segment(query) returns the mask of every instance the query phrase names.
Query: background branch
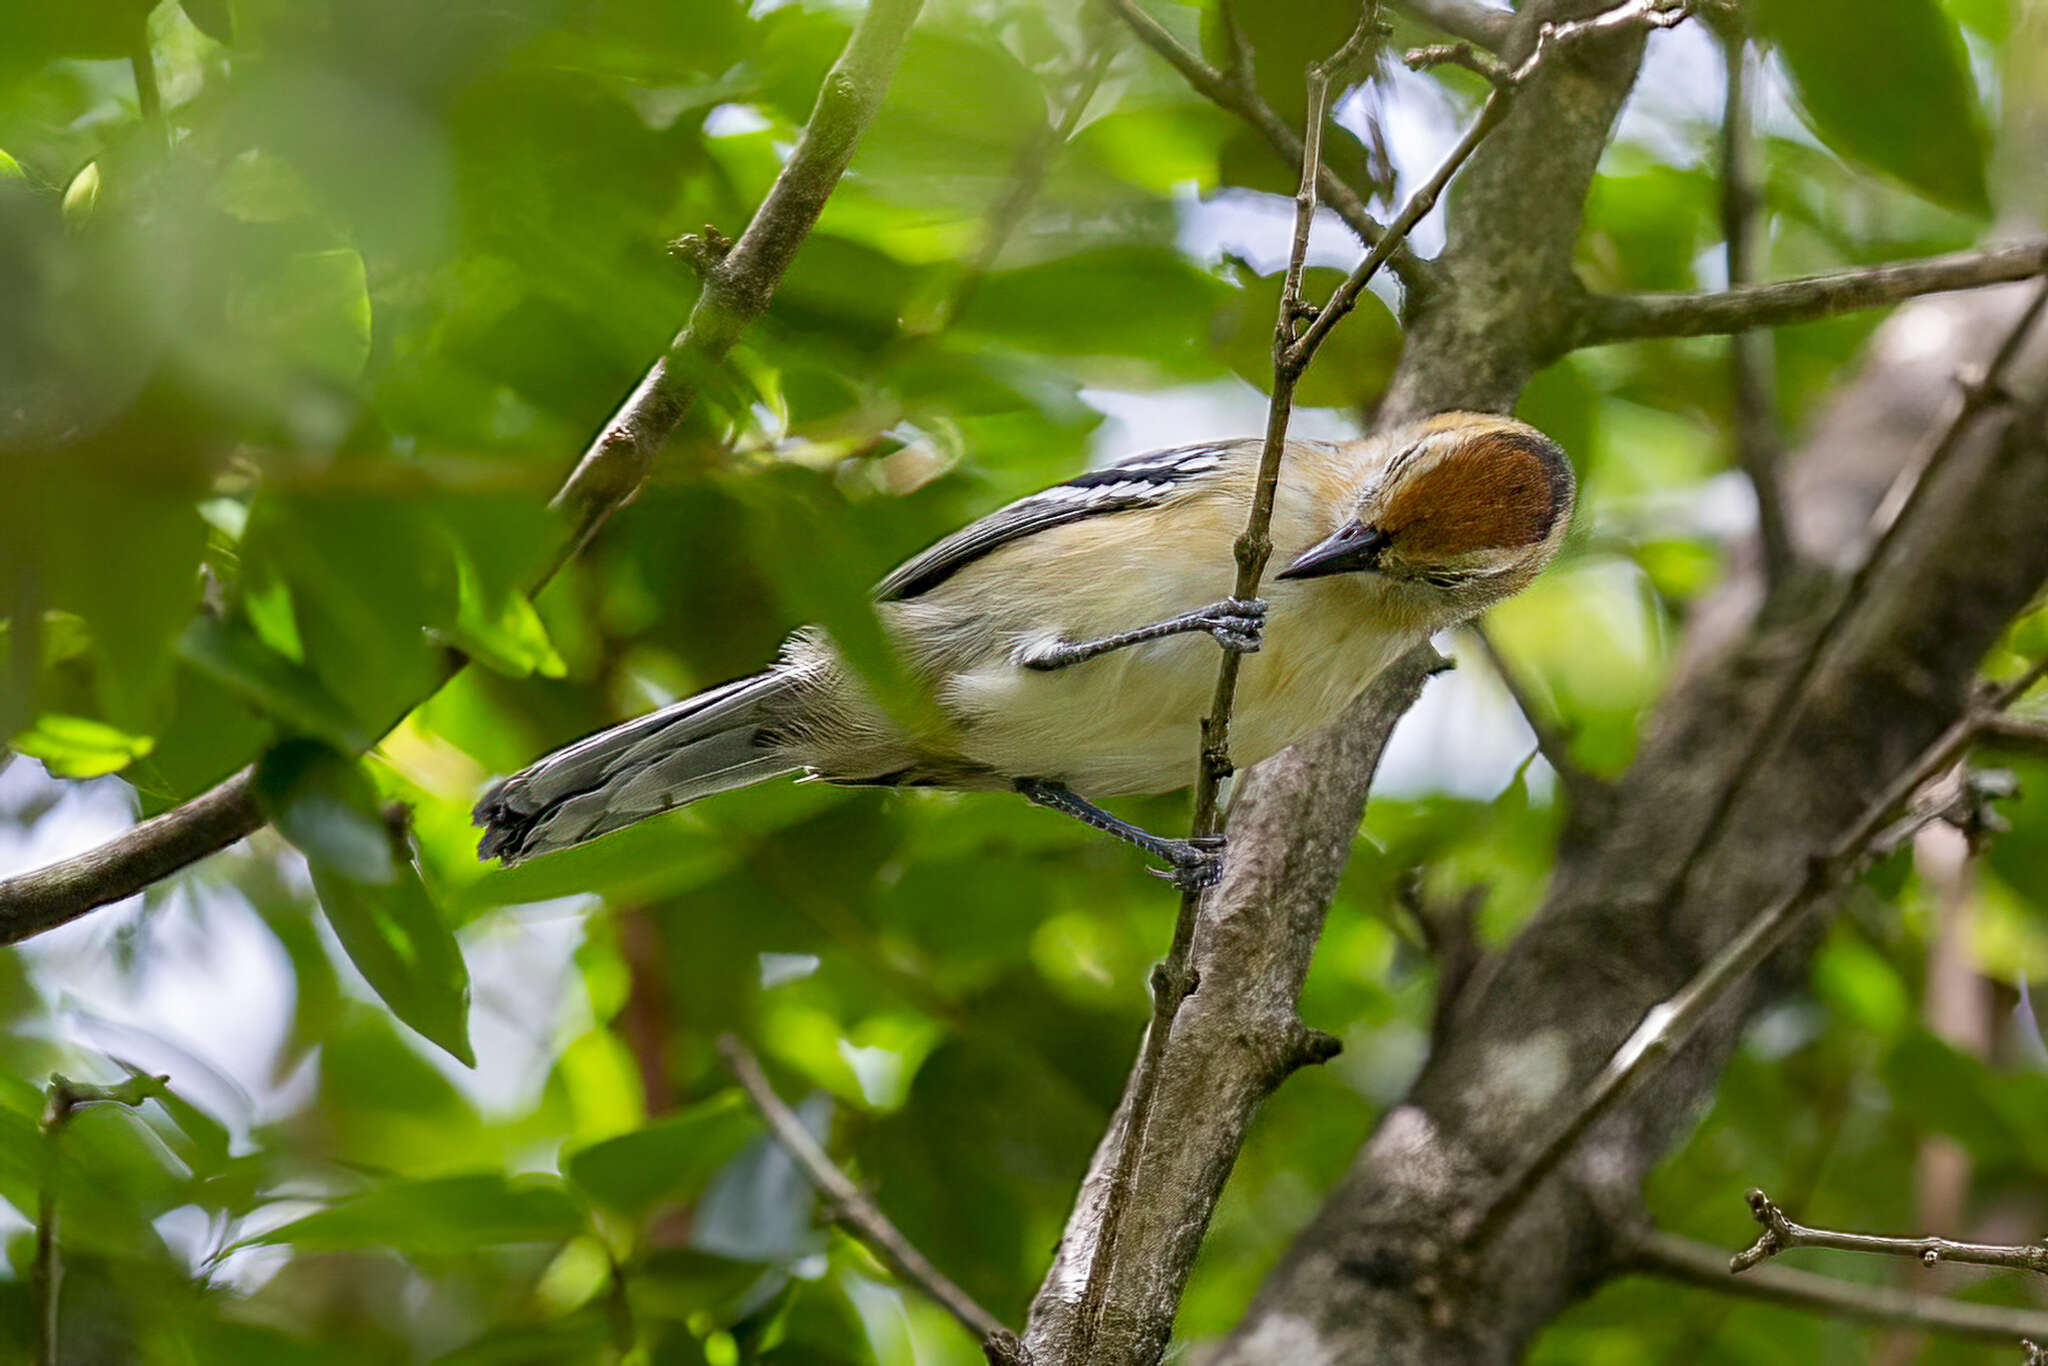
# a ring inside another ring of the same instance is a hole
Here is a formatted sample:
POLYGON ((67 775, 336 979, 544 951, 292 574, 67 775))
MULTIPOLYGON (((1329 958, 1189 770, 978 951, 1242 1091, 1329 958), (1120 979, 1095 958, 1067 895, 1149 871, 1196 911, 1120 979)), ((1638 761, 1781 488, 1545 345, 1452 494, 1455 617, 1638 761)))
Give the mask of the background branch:
POLYGON ((1493 52, 1499 52, 1507 41, 1514 19, 1512 11, 1492 8, 1472 0, 1402 0, 1401 8, 1426 23, 1454 37, 1493 52))
POLYGON ((33 1281, 37 1314, 38 1366, 59 1366, 61 1359, 61 1291, 63 1272, 58 1188, 62 1173, 61 1139, 73 1116, 81 1109, 104 1103, 137 1108, 168 1085, 168 1077, 136 1073, 123 1082, 110 1085, 78 1084, 57 1073, 51 1076, 39 1125, 44 1142, 42 1182, 39 1197, 33 1281))
POLYGON ((2048 1336, 2048 1313, 1966 1302, 1882 1286, 1863 1285, 1788 1267, 1763 1265, 1740 1276, 1731 1276, 1726 1254, 1710 1245, 1667 1233, 1651 1232, 1637 1243, 1629 1259, 1629 1270, 1686 1283, 1724 1295, 1747 1298, 1808 1312, 1867 1323, 1906 1327, 1971 1339, 2009 1343, 2018 1338, 2048 1336))
MULTIPOLYGON (((1796 552, 1791 539, 1778 473, 1780 446, 1777 426, 1774 345, 1768 330, 1754 329, 1731 334, 1730 347, 1734 412, 1733 431, 1739 464, 1751 483, 1757 506, 1757 526, 1766 586, 1782 582, 1793 567, 1796 552)), ((1734 289, 1754 283, 1760 271, 1766 242, 1747 89, 1748 39, 1737 18, 1718 24, 1725 65, 1724 113, 1720 135, 1721 206, 1728 282, 1734 289)))
POLYGON ((1770 283, 1735 286, 1725 290, 1690 293, 1591 295, 1581 300, 1562 349, 1567 350, 1627 340, 1725 334, 1813 321, 1852 311, 1892 305, 1920 295, 1975 288, 2030 278, 2048 269, 2048 241, 2040 240, 1770 283))
MULTIPOLYGON (((1136 37, 1175 68, 1195 91, 1248 122, 1291 167, 1301 165, 1303 158, 1302 140, 1244 78, 1216 70, 1183 46, 1133 0, 1101 0, 1128 26, 1136 37)), ((1316 188, 1320 201, 1335 210, 1369 248, 1379 243, 1389 231, 1372 216, 1363 198, 1328 166, 1318 166, 1316 188)), ((1430 264, 1404 243, 1396 244, 1387 262, 1401 281, 1412 303, 1425 299, 1434 288, 1436 276, 1430 264)))
POLYGON ((901 1276, 953 1316, 980 1343, 993 1366, 1024 1366, 1028 1362, 1014 1333, 932 1264, 830 1158, 793 1111, 780 1099, 751 1050, 733 1034, 720 1035, 716 1044, 723 1061, 768 1125, 774 1137, 828 1201, 829 1217, 877 1254, 901 1276))
MULTIPOLYGON (((1916 1259, 1929 1267, 1951 1262, 2027 1271, 2048 1275, 2048 1244, 1994 1245, 1959 1242, 1933 1236, 1906 1238, 1866 1234, 1806 1226, 1791 1220, 1762 1190, 1752 1188, 1745 1197, 1753 1216, 1764 1229, 1753 1245, 1729 1259, 1728 1271, 1740 1274, 1791 1248, 1811 1247, 1916 1259)), ((2038 1333, 2038 1326, 2024 1331, 2038 1333)))
MULTIPOLYGON (((800 142, 739 240, 705 275, 704 288, 685 327, 584 454, 551 504, 570 513, 567 534, 542 569, 536 589, 585 546, 614 510, 632 499, 658 451, 690 409, 704 376, 728 353, 744 326, 765 312, 777 286, 814 223, 877 108, 923 0, 872 0, 824 82, 800 142)), ((202 794, 90 851, 0 882, 0 944, 17 943, 126 897, 261 828, 265 822, 252 796, 253 764, 202 794)))
POLYGON ((1580 766, 1570 751, 1568 730, 1550 720, 1515 669, 1506 660, 1481 621, 1473 621, 1467 630, 1533 734, 1538 751, 1556 775, 1577 820, 1594 820, 1612 798, 1606 783, 1580 766))

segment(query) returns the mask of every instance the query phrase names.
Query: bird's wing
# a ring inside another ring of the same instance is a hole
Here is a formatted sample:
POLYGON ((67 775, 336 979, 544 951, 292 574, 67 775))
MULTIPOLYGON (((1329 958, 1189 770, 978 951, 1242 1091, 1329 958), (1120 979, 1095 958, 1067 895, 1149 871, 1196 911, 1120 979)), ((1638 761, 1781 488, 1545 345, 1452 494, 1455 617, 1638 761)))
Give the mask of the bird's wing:
POLYGON ((1092 470, 1000 508, 945 538, 892 571, 875 589, 879 602, 915 598, 944 582, 958 570, 1004 545, 1036 533, 1085 518, 1154 505, 1193 485, 1222 475, 1233 457, 1251 441, 1198 444, 1144 453, 1100 469, 1092 470))

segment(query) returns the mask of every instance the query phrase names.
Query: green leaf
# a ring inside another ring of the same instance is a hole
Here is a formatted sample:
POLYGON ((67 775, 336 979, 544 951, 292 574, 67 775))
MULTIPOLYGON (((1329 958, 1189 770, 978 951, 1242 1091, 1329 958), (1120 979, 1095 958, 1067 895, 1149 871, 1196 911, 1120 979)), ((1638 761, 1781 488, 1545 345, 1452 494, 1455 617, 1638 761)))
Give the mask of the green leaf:
POLYGON ((1218 372, 1207 344, 1211 317, 1232 295, 1229 286, 1168 245, 1104 248, 988 275, 963 312, 956 326, 1033 351, 1078 356, 1116 357, 1125 364, 1148 363, 1181 378, 1210 378, 1218 372), (1104 308, 1106 300, 1128 301, 1131 306, 1104 308))
POLYGON ((309 1252, 388 1248, 413 1256, 457 1256, 510 1245, 559 1242, 576 1235, 587 1226, 583 1209, 558 1179, 539 1176, 506 1177, 495 1173, 412 1181, 393 1181, 359 1196, 246 1240, 241 1246, 284 1244, 309 1252))
POLYGON ((317 739, 289 739, 267 751, 257 764, 253 796, 267 819, 314 864, 357 882, 386 887, 397 877, 390 829, 385 822, 374 785, 360 763, 317 739))
POLYGON ((190 624, 177 642, 177 653, 195 668, 243 696, 286 727, 325 739, 346 752, 367 750, 372 738, 344 706, 310 670, 268 648, 246 624, 203 615, 190 624))
POLYGON ((232 8, 229 0, 179 0, 180 5, 189 20, 206 35, 222 43, 232 42, 233 36, 232 8))
POLYGON ((241 280, 229 306, 249 337, 278 359, 338 383, 350 383, 360 376, 370 354, 372 314, 363 259, 353 249, 341 248, 293 254, 241 280))
POLYGON ((26 756, 40 760, 54 776, 81 780, 117 772, 152 751, 153 741, 150 737, 132 736, 103 723, 86 718, 46 713, 26 732, 14 738, 12 748, 26 756))
POLYGON ((62 198, 61 209, 65 222, 74 227, 80 227, 91 218, 97 206, 102 186, 102 177, 98 162, 87 163, 70 181, 62 198))
POLYGON ((377 994, 400 1020, 468 1066, 476 1065, 468 1034, 470 980, 457 940, 438 912, 411 860, 394 858, 394 878, 383 886, 356 881, 316 861, 311 868, 319 902, 349 958, 377 994))
MULTIPOLYGON (((1386 389, 1403 343, 1401 329, 1387 305, 1369 291, 1361 295, 1355 309, 1334 328, 1297 385, 1296 402, 1302 406, 1359 407, 1375 402, 1386 389)), ((1283 273, 1251 278, 1246 287, 1217 310, 1212 328, 1219 354, 1239 376, 1269 395, 1273 382, 1272 339, 1284 277, 1283 273)), ((1325 302, 1346 277, 1346 272, 1321 267, 1305 272, 1303 298, 1318 303, 1325 302)))
POLYGON ((1808 126, 1832 149, 1847 158, 1893 176, 1936 203, 1981 216, 1991 211, 1984 170, 1990 140, 1957 22, 1936 0, 1759 0, 1756 7, 1760 33, 1776 46, 1789 72, 1808 126))
POLYGON ((564 1175, 601 1203, 627 1216, 641 1217, 661 1202, 689 1202, 708 1184, 712 1177, 762 1131, 762 1124, 737 1089, 720 1094, 681 1113, 568 1154, 563 1161, 564 1175))
POLYGON ((17 180, 25 180, 27 175, 17 160, 0 149, 0 181, 17 180))

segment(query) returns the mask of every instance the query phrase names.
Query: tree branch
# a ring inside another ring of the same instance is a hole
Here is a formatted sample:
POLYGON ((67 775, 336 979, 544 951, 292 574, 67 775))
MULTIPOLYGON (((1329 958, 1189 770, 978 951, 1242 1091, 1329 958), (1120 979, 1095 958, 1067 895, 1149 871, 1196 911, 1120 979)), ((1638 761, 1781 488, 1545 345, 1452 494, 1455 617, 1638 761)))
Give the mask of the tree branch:
MULTIPOLYGON (((1729 1259, 1728 1270, 1738 1275, 1788 1249, 1810 1247, 1911 1258, 1931 1268, 1945 1261, 2048 1274, 2048 1243, 2025 1245, 1993 1245, 1957 1242, 1938 1237, 1903 1238, 1810 1227, 1793 1222, 1762 1190, 1752 1188, 1745 1197, 1753 1216, 1764 1229, 1753 1245, 1729 1259)), ((2023 1331, 2038 1333, 2041 1329, 2035 1325, 2023 1331)))
POLYGON ((1951 767, 1980 735, 1985 717, 2003 710, 2048 674, 2046 657, 1951 724, 1878 794, 1824 853, 1810 860, 1800 883, 1754 916, 1675 996, 1651 1009, 1576 1102, 1528 1155, 1498 1181, 1459 1234, 1468 1248, 1494 1238, 1587 1130, 1645 1078, 1659 1071, 1690 1039, 1727 992, 1781 947, 1809 910, 1848 881, 1860 869, 1873 841, 1886 832, 1892 817, 1924 786, 1951 767))
POLYGON ((1725 334, 1813 321, 1852 311, 1892 305, 1921 295, 1974 288, 2026 279, 2048 270, 2048 239, 1763 284, 1739 285, 1722 291, 1586 296, 1561 348, 1566 350, 1630 340, 1725 334))
POLYGON ((1731 1276, 1727 1256, 1713 1246, 1667 1233, 1649 1233, 1635 1245, 1627 1262, 1630 1270, 1686 1283, 1723 1295, 1747 1298, 1807 1312, 1860 1322, 1912 1328, 1971 1339, 2009 1343, 2018 1338, 2048 1336, 2048 1313, 1979 1304, 1881 1286, 1864 1285, 1787 1267, 1761 1266, 1741 1276, 1731 1276))
POLYGON ((763 1117, 776 1140, 829 1202, 829 1216, 952 1316, 980 1343, 992 1366, 1030 1366, 1016 1335, 929 1261, 833 1161, 775 1091, 754 1054, 740 1039, 728 1032, 715 1041, 722 1060, 763 1117))
MULTIPOLYGON (((1796 551, 1791 539, 1778 472, 1780 445, 1777 423, 1773 340, 1768 331, 1754 329, 1734 333, 1730 339, 1730 360, 1733 373, 1734 435, 1739 465, 1749 478, 1756 499, 1758 530, 1766 588, 1782 583, 1794 568, 1796 551)), ((1753 135, 1746 86, 1749 41, 1737 18, 1720 27, 1725 69, 1724 115, 1720 138, 1721 202, 1727 276, 1731 288, 1754 283, 1764 251, 1762 196, 1757 177, 1753 135)))
MULTIPOLYGON (((882 97, 923 0, 872 0, 828 75, 798 145, 739 240, 706 274, 704 287, 686 326, 592 443, 550 504, 570 514, 568 533, 537 576, 536 589, 583 549, 611 514, 634 496, 659 450, 692 406, 703 378, 724 358, 745 326, 761 315, 840 177, 882 97)), ((263 827, 251 793, 254 766, 245 768, 201 795, 84 854, 0 882, 0 945, 19 942, 125 897, 263 827)))
MULTIPOLYGON (((1272 348, 1274 379, 1255 489, 1245 527, 1234 546, 1236 569, 1233 597, 1255 599, 1271 549, 1269 532, 1295 387, 1315 351, 1296 347, 1307 249, 1316 210, 1329 81, 1378 33, 1378 0, 1366 0, 1353 33, 1334 55, 1308 68, 1305 123, 1291 247, 1274 328, 1272 348)), ((1204 895, 1198 887, 1183 888, 1169 953, 1151 974, 1152 1016, 1130 1081, 1122 1131, 1079 1301, 1072 1361, 1092 1363, 1139 1158, 1146 1144, 1162 1055, 1182 1004, 1195 989, 1199 977, 1189 966, 1204 895)), ((1219 797, 1223 780, 1230 774, 1229 731, 1242 655, 1235 651, 1222 651, 1209 714, 1201 722, 1191 834, 1197 839, 1215 838, 1220 828, 1219 797)), ((1238 34, 1232 41, 1239 69, 1249 68, 1251 57, 1238 34)), ((1383 255, 1398 239, 1386 235, 1372 251, 1383 255)), ((1234 13, 1225 20, 1235 33, 1234 13)))
POLYGON ((162 1091, 169 1077, 133 1073, 127 1081, 111 1085, 78 1084, 59 1074, 52 1074, 46 1093, 46 1102, 39 1126, 44 1139, 44 1171, 39 1200, 33 1280, 37 1309, 38 1366, 59 1366, 62 1355, 60 1348, 62 1262, 58 1199, 61 1136, 76 1111, 102 1103, 135 1108, 162 1091))
MULTIPOLYGON (((1303 161, 1302 141, 1240 73, 1221 73, 1179 43, 1167 29, 1132 0, 1103 0, 1143 44, 1169 62, 1197 92, 1250 124, 1291 167, 1303 161)), ((1389 231, 1373 217, 1362 198, 1344 180, 1326 166, 1318 166, 1316 188, 1321 201, 1336 211, 1369 248, 1378 244, 1389 231)), ((1430 263, 1403 243, 1396 246, 1388 262, 1413 302, 1428 297, 1435 289, 1436 275, 1430 263)))
POLYGON ((1155 1095, 1136 1164, 1114 1258, 1106 1258, 1101 1224, 1130 1126, 1136 1071, 1086 1174, 1051 1268, 1033 1304, 1026 1342, 1037 1361, 1076 1366, 1082 1293, 1093 1264, 1107 1260, 1103 1305, 1092 1363, 1153 1363, 1163 1352, 1211 1215, 1259 1105, 1295 1068, 1332 1057, 1337 1040, 1304 1027, 1295 1007, 1387 736, 1443 661, 1425 645, 1388 668, 1312 752, 1292 747, 1243 774, 1231 806, 1231 847, 1223 881, 1203 903, 1191 966, 1202 988, 1187 999, 1157 1055, 1155 1095))
POLYGON ((1497 54, 1506 44, 1514 19, 1512 11, 1491 8, 1474 0, 1400 0, 1402 8, 1424 22, 1454 37, 1497 54))
POLYGON ((1580 766, 1570 751, 1568 730, 1551 722, 1518 674, 1501 653, 1481 621, 1473 621, 1467 628, 1533 735, 1538 751, 1557 776, 1575 819, 1582 821, 1596 820, 1613 798, 1609 785, 1580 766))

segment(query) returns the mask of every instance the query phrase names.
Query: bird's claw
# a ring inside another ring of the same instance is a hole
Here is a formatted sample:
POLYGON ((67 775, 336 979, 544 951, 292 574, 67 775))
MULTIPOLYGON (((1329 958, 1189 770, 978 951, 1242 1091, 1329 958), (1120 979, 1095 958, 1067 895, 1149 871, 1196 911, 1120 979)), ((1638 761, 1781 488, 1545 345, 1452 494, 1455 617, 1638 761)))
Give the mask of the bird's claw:
POLYGON ((1218 835, 1170 841, 1159 852, 1173 865, 1168 868, 1148 868, 1152 875, 1171 881, 1183 892, 1204 890, 1220 881, 1226 845, 1225 837, 1218 835))
POLYGON ((1267 608, 1263 599, 1243 599, 1232 597, 1201 610, 1203 626, 1223 649, 1240 654, 1253 653, 1261 648, 1267 608))

